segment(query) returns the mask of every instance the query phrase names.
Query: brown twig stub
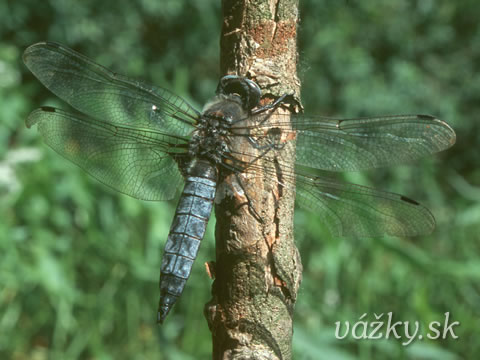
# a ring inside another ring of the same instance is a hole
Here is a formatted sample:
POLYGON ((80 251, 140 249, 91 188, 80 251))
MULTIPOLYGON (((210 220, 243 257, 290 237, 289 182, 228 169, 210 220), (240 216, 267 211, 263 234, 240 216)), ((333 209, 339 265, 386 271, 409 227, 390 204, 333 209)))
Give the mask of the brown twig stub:
MULTIPOLYGON (((278 164, 293 163, 295 156, 294 141, 286 141, 285 146, 277 156, 281 157, 281 162, 259 160, 261 166, 269 167, 268 176, 261 176, 261 172, 232 175, 225 178, 223 195, 218 197, 216 207, 217 214, 215 279, 212 289, 212 300, 205 306, 205 312, 213 337, 213 359, 290 359, 293 328, 293 309, 301 277, 301 264, 298 253, 293 241, 293 210, 295 194, 282 186, 282 167, 278 164)), ((248 77, 256 81, 262 89, 264 103, 285 93, 294 93, 299 106, 299 82, 296 72, 297 55, 296 44, 296 29, 298 18, 298 0, 281 0, 241 1, 223 0, 223 23, 221 43, 221 70, 223 74, 235 74, 248 77)), ((252 152, 251 145, 246 139, 234 145, 237 153, 252 152)), ((274 115, 270 122, 275 123, 274 115)), ((284 109, 276 111, 287 113, 284 109)))

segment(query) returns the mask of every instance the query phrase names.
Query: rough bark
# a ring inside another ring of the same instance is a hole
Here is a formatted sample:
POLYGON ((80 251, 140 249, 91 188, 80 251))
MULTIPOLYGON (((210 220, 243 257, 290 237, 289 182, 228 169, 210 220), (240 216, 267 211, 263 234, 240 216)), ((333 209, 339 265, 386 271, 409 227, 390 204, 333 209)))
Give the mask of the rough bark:
MULTIPOLYGON (((213 359, 291 359, 291 347, 293 331, 293 310, 301 277, 301 264, 293 237, 293 220, 294 194, 281 186, 282 168, 273 166, 274 176, 235 177, 227 178, 225 183, 230 185, 232 191, 216 205, 216 262, 210 267, 216 278, 212 287, 212 299, 205 307, 205 313, 213 338, 213 359)), ((275 0, 243 1, 223 0, 223 24, 221 42, 221 74, 234 74, 246 76, 259 84, 263 91, 262 104, 267 103, 285 93, 294 93, 297 101, 299 97, 299 83, 296 73, 297 52, 296 47, 296 33, 298 17, 298 0, 275 0)), ((292 165, 295 158, 293 141, 282 150, 282 161, 288 158, 292 165)), ((250 144, 237 143, 237 151, 250 144)))

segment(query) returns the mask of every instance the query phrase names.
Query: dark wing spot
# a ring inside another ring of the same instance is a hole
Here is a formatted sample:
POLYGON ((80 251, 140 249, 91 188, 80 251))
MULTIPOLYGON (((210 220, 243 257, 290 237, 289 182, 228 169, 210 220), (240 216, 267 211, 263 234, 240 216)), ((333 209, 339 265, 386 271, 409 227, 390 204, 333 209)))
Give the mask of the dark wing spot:
POLYGON ((401 196, 400 199, 406 202, 410 203, 414 205, 420 205, 419 203, 414 200, 404 196, 401 196))
POLYGON ((416 116, 420 119, 427 120, 431 120, 435 119, 435 117, 428 115, 420 114, 416 116))
POLYGON ((42 106, 41 109, 42 111, 49 112, 56 112, 56 109, 52 107, 48 106, 42 106))

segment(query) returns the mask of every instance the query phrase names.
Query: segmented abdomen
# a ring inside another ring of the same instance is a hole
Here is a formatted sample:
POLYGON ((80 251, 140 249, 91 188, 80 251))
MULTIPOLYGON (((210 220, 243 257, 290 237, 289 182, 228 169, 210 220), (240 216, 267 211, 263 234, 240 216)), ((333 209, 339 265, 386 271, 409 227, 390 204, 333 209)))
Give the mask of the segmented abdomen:
POLYGON ((208 222, 212 210, 216 189, 216 169, 207 162, 200 162, 191 168, 176 210, 175 215, 167 240, 161 266, 160 287, 160 300, 157 319, 160 324, 165 319, 168 313, 182 292, 186 282, 189 276, 208 222))

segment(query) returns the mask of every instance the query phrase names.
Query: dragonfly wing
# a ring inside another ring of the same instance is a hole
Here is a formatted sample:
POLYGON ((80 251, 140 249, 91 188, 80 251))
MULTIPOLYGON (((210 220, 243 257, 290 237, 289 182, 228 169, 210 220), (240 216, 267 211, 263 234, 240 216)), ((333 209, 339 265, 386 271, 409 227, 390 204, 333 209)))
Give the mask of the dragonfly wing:
POLYGON ((181 98, 164 89, 151 86, 115 73, 94 62, 88 58, 68 48, 56 43, 45 42, 32 45, 24 51, 23 60, 32 73, 50 90, 59 97, 81 112, 97 119, 102 119, 111 123, 122 125, 167 131, 175 135, 184 136, 190 133, 199 113, 181 98))
POLYGON ((104 184, 118 191, 139 199, 148 200, 167 200, 173 198, 183 179, 175 160, 183 155, 185 140, 149 130, 142 130, 119 126, 111 123, 98 121, 94 119, 80 114, 76 114, 49 107, 43 107, 32 112, 26 120, 27 128, 36 124, 46 143, 61 155, 78 165, 104 184))
POLYGON ((255 130, 253 125, 248 131, 267 134, 272 126, 283 131, 283 139, 296 139, 296 162, 300 165, 330 171, 357 171, 408 162, 446 149, 453 145, 456 139, 455 133, 451 127, 445 122, 428 115, 400 115, 342 120, 323 117, 311 117, 299 115, 292 115, 289 121, 288 116, 279 116, 281 120, 272 125, 268 120, 268 115, 261 115, 253 119, 264 131, 255 130))
POLYGON ((423 235, 431 233, 435 226, 435 219, 428 209, 413 200, 398 194, 376 190, 368 187, 352 184, 336 182, 323 178, 297 175, 296 181, 297 185, 296 199, 299 205, 319 215, 322 220, 334 235, 339 236, 373 237, 386 234, 396 236, 412 236, 423 235))
POLYGON ((298 205, 316 214, 334 236, 357 237, 377 237, 382 235, 405 236, 412 236, 423 235, 431 233, 435 226, 435 219, 429 210, 414 200, 398 194, 377 190, 364 186, 341 182, 324 177, 311 175, 300 169, 294 170, 277 159, 279 166, 275 166, 273 161, 263 157, 264 163, 257 162, 249 166, 247 172, 250 178, 266 176, 270 178, 278 179, 278 184, 289 191, 296 192, 296 200, 298 205))

